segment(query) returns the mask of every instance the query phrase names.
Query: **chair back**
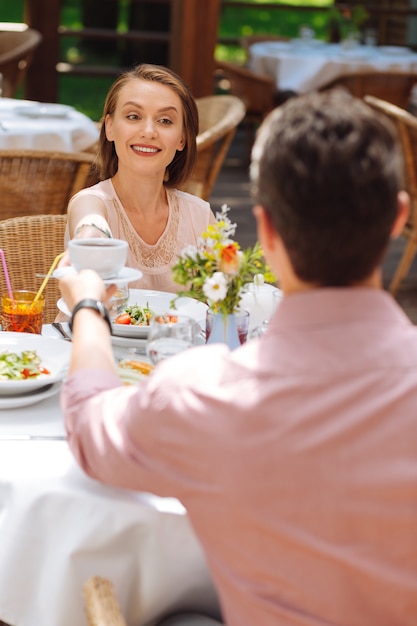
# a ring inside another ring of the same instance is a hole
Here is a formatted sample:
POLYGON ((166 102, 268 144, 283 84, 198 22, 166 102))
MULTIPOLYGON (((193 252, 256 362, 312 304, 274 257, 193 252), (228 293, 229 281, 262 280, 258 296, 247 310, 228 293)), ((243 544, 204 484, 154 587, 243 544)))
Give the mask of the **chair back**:
POLYGON ((0 31, 0 72, 2 75, 2 97, 15 97, 16 93, 24 78, 27 70, 32 60, 35 50, 42 41, 42 37, 41 33, 34 29, 28 28, 26 30, 18 31, 0 31))
POLYGON ((92 576, 86 580, 83 587, 84 605, 88 626, 126 626, 126 625, 112 581, 109 579, 98 576, 92 576))
POLYGON ((403 231, 403 235, 408 239, 408 243, 397 267, 389 287, 390 292, 395 295, 400 284, 408 272, 417 250, 417 118, 400 108, 390 103, 372 96, 365 96, 364 101, 375 110, 387 116, 396 128, 402 150, 404 167, 404 187, 410 195, 411 206, 409 219, 403 231))
POLYGON ((343 87, 349 91, 355 97, 362 98, 366 95, 373 96, 391 103, 401 108, 406 109, 410 100, 410 96, 413 85, 417 83, 417 73, 409 72, 376 72, 358 73, 354 73, 342 76, 328 83, 319 90, 321 91, 336 87, 343 87))
MULTIPOLYGON (((0 248, 4 251, 11 283, 13 289, 24 289, 37 291, 43 282, 42 276, 46 275, 57 255, 64 251, 64 235, 67 219, 66 215, 31 215, 33 216, 17 217, 0 221, 0 248)), ((45 306, 43 319, 44 323, 51 323, 58 313, 57 304, 60 294, 57 279, 51 278, 47 283, 43 293, 45 300, 45 306)), ((7 289, 3 271, 0 271, 0 294, 6 293, 7 289)))
POLYGON ((215 67, 217 82, 227 81, 225 87, 229 93, 241 99, 246 107, 246 118, 255 119, 259 123, 275 106, 275 84, 272 78, 258 74, 247 68, 231 62, 215 60, 215 67))
POLYGON ((243 120, 245 113, 244 103, 237 97, 229 95, 214 95, 196 99, 199 115, 199 133, 197 137, 197 161, 193 172, 190 178, 181 188, 183 190, 208 200, 215 182, 239 123, 243 120))
POLYGON ((68 202, 72 195, 92 182, 92 166, 95 158, 92 154, 83 152, 75 153, 57 152, 30 150, 0 150, 0 219, 35 214, 66 214, 68 202))

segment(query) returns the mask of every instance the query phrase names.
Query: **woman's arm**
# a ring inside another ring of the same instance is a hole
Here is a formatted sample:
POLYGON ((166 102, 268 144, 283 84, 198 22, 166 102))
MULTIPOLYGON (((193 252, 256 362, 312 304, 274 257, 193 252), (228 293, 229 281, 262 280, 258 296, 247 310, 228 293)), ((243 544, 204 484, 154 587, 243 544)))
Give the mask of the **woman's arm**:
POLYGON ((71 200, 68 207, 68 218, 69 234, 70 238, 111 237, 112 235, 107 218, 107 212, 104 202, 98 196, 86 194, 79 195, 71 200))

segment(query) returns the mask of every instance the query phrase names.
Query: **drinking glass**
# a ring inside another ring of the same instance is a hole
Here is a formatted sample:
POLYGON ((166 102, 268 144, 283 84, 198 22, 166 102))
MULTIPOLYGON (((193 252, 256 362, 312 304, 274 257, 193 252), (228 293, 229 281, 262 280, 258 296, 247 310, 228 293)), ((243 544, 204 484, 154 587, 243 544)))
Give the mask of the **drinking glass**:
POLYGON ((129 296, 129 289, 128 285, 119 285, 116 291, 110 299, 108 303, 108 307, 110 318, 112 321, 120 314, 125 311, 128 304, 129 296))
POLYGON ((17 290, 12 292, 13 298, 7 293, 2 295, 1 302, 2 306, 1 319, 1 326, 3 331, 14 332, 21 332, 41 334, 42 330, 43 313, 45 301, 42 295, 35 301, 36 292, 25 290, 17 290))
POLYGON ((147 354, 153 364, 157 363, 189 348, 193 346, 194 332, 194 320, 187 316, 168 313, 161 315, 157 315, 152 318, 150 324, 146 349, 147 354))

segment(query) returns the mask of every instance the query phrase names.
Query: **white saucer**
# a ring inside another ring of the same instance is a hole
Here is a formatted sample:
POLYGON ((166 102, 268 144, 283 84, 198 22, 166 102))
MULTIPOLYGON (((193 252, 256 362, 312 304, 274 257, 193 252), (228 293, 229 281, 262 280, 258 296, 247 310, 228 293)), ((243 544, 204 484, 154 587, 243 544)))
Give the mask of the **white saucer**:
MULTIPOLYGON (((110 278, 103 279, 104 284, 108 285, 115 284, 120 285, 129 283, 140 279, 143 275, 141 271, 137 269, 129 267, 124 267, 118 274, 110 278)), ((60 279, 66 276, 73 275, 77 274, 76 270, 71 266, 65 266, 67 267, 57 268, 52 274, 53 278, 60 279)))
POLYGON ((35 391, 15 396, 4 396, 0 397, 0 410, 2 410, 30 406, 54 395, 59 391, 62 382, 57 382, 35 391))
POLYGON ((16 114, 23 116, 33 118, 66 118, 75 109, 68 105, 49 103, 37 103, 39 104, 15 106, 14 110, 16 114))

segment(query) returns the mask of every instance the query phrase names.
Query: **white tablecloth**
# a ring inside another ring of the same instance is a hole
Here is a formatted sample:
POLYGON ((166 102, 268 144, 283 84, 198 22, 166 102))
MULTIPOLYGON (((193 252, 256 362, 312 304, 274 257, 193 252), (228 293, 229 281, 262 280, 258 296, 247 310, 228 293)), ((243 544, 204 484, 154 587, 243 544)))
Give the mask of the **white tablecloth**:
POLYGON ((304 93, 321 87, 340 76, 354 72, 383 71, 417 71, 417 54, 406 48, 387 46, 362 46, 346 49, 340 44, 327 44, 323 42, 314 41, 309 44, 295 40, 290 42, 265 42, 257 43, 251 46, 249 64, 253 71, 273 78, 279 90, 293 90, 299 93, 304 93))
MULTIPOLYGON (((90 575, 99 575, 112 578, 127 621, 136 626, 149 625, 164 614, 179 609, 199 609, 215 615, 218 611, 217 599, 201 548, 194 535, 183 507, 177 500, 110 488, 88 478, 77 466, 65 440, 1 440, 6 435, 61 435, 64 431, 58 395, 30 407, 0 411, 0 619, 16 626, 82 626, 86 624, 83 612, 82 585, 90 575)), ((52 337, 54 332, 49 326, 44 333, 52 337)), ((57 349, 62 340, 57 337, 57 349)))
POLYGON ((56 111, 56 105, 42 104, 42 115, 30 117, 18 113, 24 107, 32 107, 38 103, 30 101, 7 98, 0 98, 0 149, 28 149, 62 151, 66 152, 83 151, 90 148, 97 141, 99 132, 94 122, 90 118, 70 107, 62 117, 48 116, 48 107, 51 112, 56 111))

